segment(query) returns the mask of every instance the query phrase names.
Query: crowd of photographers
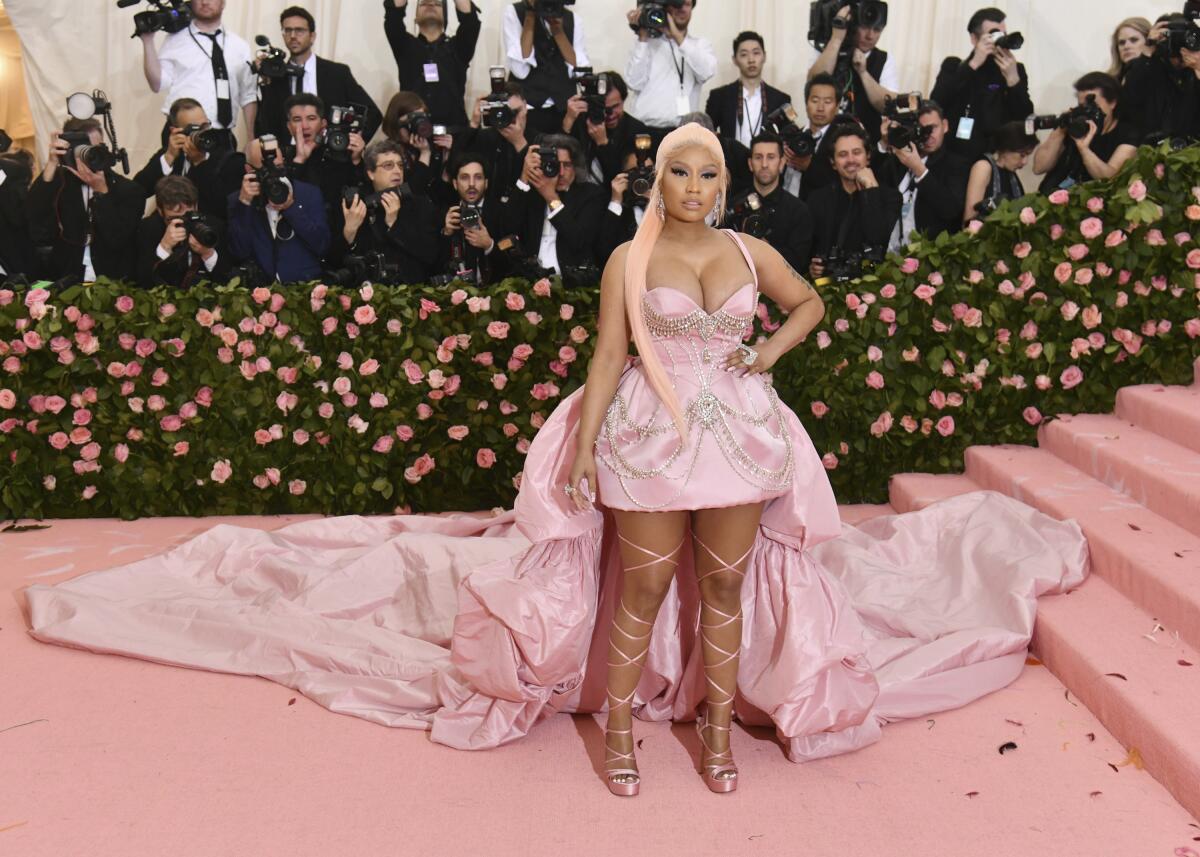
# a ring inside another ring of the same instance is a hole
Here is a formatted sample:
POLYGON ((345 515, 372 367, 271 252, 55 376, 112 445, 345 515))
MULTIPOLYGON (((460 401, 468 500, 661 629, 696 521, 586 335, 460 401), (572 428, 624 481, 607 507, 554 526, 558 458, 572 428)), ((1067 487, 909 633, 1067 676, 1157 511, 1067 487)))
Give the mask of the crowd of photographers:
POLYGON ((1074 84, 1074 107, 1060 114, 1036 115, 1019 52, 1024 40, 998 8, 982 8, 969 19, 967 55, 944 60, 927 95, 908 91, 901 60, 878 47, 887 23, 887 4, 876 0, 815 0, 807 37, 820 51, 798 100, 763 81, 768 45, 757 32, 741 32, 731 42, 737 81, 702 94, 719 65, 711 43, 688 32, 698 0, 639 0, 626 17, 634 43, 625 71, 594 72, 573 0, 523 0, 503 8, 505 65, 490 68, 490 93, 467 105, 466 84, 480 31, 480 10, 469 0, 383 0, 383 25, 397 65, 399 90, 381 111, 345 65, 315 55, 317 20, 297 5, 280 14, 282 49, 258 35, 255 48, 223 27, 224 0, 146 0, 152 7, 135 15, 146 82, 165 99, 161 149, 129 179, 107 100, 101 91, 74 94, 41 171, 0 132, 0 276, 71 282, 105 276, 180 287, 206 280, 443 283, 556 273, 592 285, 615 246, 630 238, 645 215, 656 147, 670 129, 693 120, 719 134, 732 175, 725 223, 771 242, 795 269, 819 278, 850 278, 913 238, 955 231, 1025 191, 1018 174, 1030 158, 1043 193, 1114 174, 1142 142, 1168 139, 1182 147, 1200 136, 1200 0, 1153 23, 1137 16, 1121 21, 1112 35, 1112 67, 1082 75, 1074 84), (248 145, 239 151, 234 134, 240 119, 250 129, 248 145), (458 20, 454 36, 445 31, 451 5, 458 20), (405 19, 412 5, 416 34, 405 19))

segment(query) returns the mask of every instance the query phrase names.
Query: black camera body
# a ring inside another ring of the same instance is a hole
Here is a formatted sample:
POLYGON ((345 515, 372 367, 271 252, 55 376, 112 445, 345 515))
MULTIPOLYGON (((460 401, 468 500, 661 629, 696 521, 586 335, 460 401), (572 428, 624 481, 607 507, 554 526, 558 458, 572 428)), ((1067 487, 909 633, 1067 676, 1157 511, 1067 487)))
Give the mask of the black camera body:
POLYGON ((542 19, 558 19, 563 17, 567 11, 565 7, 569 5, 574 5, 575 0, 539 0, 535 11, 538 17, 542 19))
POLYGON ((997 31, 992 34, 992 42, 998 48, 1007 50, 1011 52, 1022 48, 1024 44, 1024 39, 1023 34, 1019 32, 1007 33, 1007 34, 997 31))
POLYGON ((402 127, 406 128, 412 137, 419 137, 430 140, 434 134, 434 127, 431 115, 425 111, 419 110, 409 113, 406 121, 402 127))
MULTIPOLYGON (((136 38, 148 33, 161 31, 171 34, 182 31, 188 27, 193 19, 193 14, 188 0, 149 0, 153 8, 149 10, 137 13, 134 17, 135 31, 132 37, 136 38)), ((137 4, 140 0, 118 0, 117 7, 123 8, 137 4)))
POLYGON ((595 74, 591 66, 581 66, 574 70, 577 94, 583 98, 587 104, 587 120, 593 124, 601 124, 605 121, 606 109, 605 103, 608 90, 608 79, 602 75, 595 74))
POLYGON ((354 105, 349 106, 333 106, 329 108, 329 118, 324 134, 325 157, 335 160, 344 161, 349 160, 350 135, 362 130, 364 110, 354 105))
POLYGON ((253 173, 260 187, 260 193, 255 199, 255 204, 259 207, 264 207, 268 203, 280 205, 286 202, 291 193, 290 184, 285 180, 286 174, 284 167, 276 164, 275 159, 278 148, 278 140, 272 135, 261 135, 259 139, 262 150, 263 164, 253 173))
POLYGON ((206 124, 188 124, 181 129, 183 133, 197 150, 210 154, 222 148, 228 139, 229 132, 214 128, 206 124))
POLYGON ((1196 51, 1200 49, 1200 28, 1196 23, 1200 16, 1200 0, 1186 0, 1181 16, 1175 16, 1166 23, 1166 32, 1163 39, 1148 42, 1156 47, 1156 51, 1163 53, 1168 58, 1180 58, 1182 50, 1196 51))
POLYGON ((636 24, 629 25, 636 32, 645 29, 651 37, 662 37, 667 33, 669 25, 668 20, 669 9, 683 8, 683 0, 638 0, 639 17, 636 24))
POLYGON ((782 139, 785 145, 792 153, 798 157, 810 156, 815 153, 817 145, 816 139, 810 131, 800 126, 797 114, 791 103, 785 103, 771 112, 765 117, 764 126, 782 139))
POLYGON ((824 260, 824 276, 835 282, 844 282, 859 278, 876 264, 883 261, 887 249, 883 247, 870 246, 851 251, 836 245, 830 249, 824 260))
POLYGON ((1026 129, 1029 134, 1041 130, 1050 130, 1064 128, 1073 139, 1082 139, 1087 136, 1089 120, 1095 124, 1098 131, 1103 129, 1106 118, 1104 113, 1096 103, 1094 95, 1088 95, 1086 102, 1060 115, 1031 116, 1026 122, 1026 129))
POLYGON ((459 205, 460 225, 463 230, 475 229, 483 227, 483 210, 481 206, 466 202, 461 202, 459 205))
POLYGON ((922 126, 919 121, 921 98, 920 93, 909 93, 897 96, 885 96, 883 115, 889 122, 886 135, 888 145, 895 149, 903 149, 911 145, 919 145, 929 139, 933 132, 933 126, 922 126))
POLYGON ((179 220, 189 236, 195 238, 198 243, 206 247, 215 248, 219 240, 219 233, 211 221, 203 214, 197 211, 187 211, 179 220))
POLYGON ((760 195, 752 189, 731 199, 725 215, 725 221, 730 227, 756 238, 764 238, 770 233, 770 209, 766 208, 760 195))
POLYGON ((561 172, 561 167, 558 158, 558 151, 556 147, 552 145, 537 144, 536 150, 541 160, 541 173, 548 178, 557 178, 561 172))
POLYGON ((59 160, 63 167, 77 168, 80 163, 97 173, 113 168, 118 160, 106 144, 92 144, 88 132, 60 132, 59 139, 68 143, 69 147, 59 160))
POLYGON ((516 112, 508 104, 509 96, 505 89, 506 72, 504 66, 492 66, 489 71, 490 83, 490 91, 481 109, 481 127, 501 130, 512 125, 516 118, 516 112))
POLYGON ((257 52, 255 58, 249 63, 252 70, 257 76, 269 80, 302 79, 304 74, 304 68, 290 62, 290 58, 286 51, 273 46, 265 35, 260 34, 255 37, 257 52))
MULTIPOLYGON (((411 187, 405 182, 398 186, 380 191, 364 194, 355 187, 354 192, 358 194, 367 208, 369 215, 374 216, 381 210, 384 197, 391 195, 396 195, 400 197, 402 203, 413 199, 413 193, 411 187)), ((350 192, 349 187, 343 191, 344 196, 350 192)))
POLYGON ((847 4, 852 8, 847 28, 863 27, 869 29, 883 29, 888 23, 888 4, 882 0, 814 0, 810 6, 810 17, 808 40, 819 49, 823 49, 832 38, 834 29, 842 29, 842 22, 836 19, 838 11, 847 4))

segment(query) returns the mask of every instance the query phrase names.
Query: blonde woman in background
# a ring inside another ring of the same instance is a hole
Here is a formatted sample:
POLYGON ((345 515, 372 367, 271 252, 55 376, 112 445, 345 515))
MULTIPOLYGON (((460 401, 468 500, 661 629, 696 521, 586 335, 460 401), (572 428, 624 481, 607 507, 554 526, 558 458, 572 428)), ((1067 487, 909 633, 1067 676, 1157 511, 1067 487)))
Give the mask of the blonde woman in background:
POLYGON ((1149 20, 1143 17, 1130 17, 1120 22, 1113 33, 1111 41, 1111 53, 1112 63, 1107 73, 1123 82, 1127 65, 1139 57, 1152 55, 1154 47, 1147 42, 1152 25, 1149 20))

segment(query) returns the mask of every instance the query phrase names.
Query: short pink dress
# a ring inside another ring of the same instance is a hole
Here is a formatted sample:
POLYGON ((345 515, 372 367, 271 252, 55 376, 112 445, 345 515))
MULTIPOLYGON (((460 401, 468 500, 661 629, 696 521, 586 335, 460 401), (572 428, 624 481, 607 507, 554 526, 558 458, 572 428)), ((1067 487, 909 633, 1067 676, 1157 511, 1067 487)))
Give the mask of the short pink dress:
POLYGON ((684 293, 668 287, 649 288, 640 307, 657 355, 671 379, 689 430, 689 441, 685 446, 666 407, 650 384, 639 358, 622 375, 595 445, 599 502, 606 507, 632 511, 690 510, 751 504, 777 497, 791 490, 795 463, 793 431, 800 431, 798 420, 785 418, 786 405, 781 403, 767 374, 746 375, 724 371, 724 360, 752 331, 758 299, 757 274, 748 251, 736 232, 724 230, 742 252, 753 279, 735 292, 711 315, 684 293))

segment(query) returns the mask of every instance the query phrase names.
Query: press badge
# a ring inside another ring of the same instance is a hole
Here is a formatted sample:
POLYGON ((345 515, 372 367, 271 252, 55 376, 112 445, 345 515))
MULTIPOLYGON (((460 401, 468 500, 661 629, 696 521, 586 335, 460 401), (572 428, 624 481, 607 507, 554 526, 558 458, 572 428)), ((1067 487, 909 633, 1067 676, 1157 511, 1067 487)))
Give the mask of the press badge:
POLYGON ((678 116, 682 116, 692 111, 689 96, 681 94, 677 97, 676 108, 676 112, 678 116))
POLYGON ((218 100, 230 100, 230 85, 228 79, 216 79, 216 94, 218 100))
POLYGON ((439 74, 438 65, 435 63, 425 63, 423 66, 424 81, 428 83, 435 83, 439 82, 439 74))
POLYGON ((972 136, 973 128, 975 120, 974 117, 964 116, 959 121, 956 132, 956 138, 962 140, 970 140, 972 136))

